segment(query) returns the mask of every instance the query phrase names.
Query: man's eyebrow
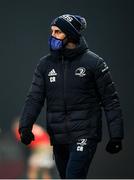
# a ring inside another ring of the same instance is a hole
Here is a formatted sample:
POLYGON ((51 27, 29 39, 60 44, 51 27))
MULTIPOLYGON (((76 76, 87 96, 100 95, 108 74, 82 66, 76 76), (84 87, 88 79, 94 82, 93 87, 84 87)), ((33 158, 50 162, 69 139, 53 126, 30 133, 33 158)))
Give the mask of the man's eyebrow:
POLYGON ((62 31, 59 29, 49 29, 52 31, 62 31))

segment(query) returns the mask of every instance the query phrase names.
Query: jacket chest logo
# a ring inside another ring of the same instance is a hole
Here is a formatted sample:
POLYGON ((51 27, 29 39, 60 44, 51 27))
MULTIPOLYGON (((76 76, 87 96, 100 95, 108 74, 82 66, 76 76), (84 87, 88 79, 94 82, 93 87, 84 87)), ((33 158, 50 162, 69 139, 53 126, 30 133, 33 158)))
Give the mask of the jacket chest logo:
POLYGON ((85 71, 86 73, 86 69, 84 67, 80 67, 76 69, 75 72, 76 77, 77 76, 84 77, 86 75, 85 71))
POLYGON ((50 82, 53 83, 51 82, 56 82, 56 78, 57 74, 55 70, 53 68, 48 74, 50 82))

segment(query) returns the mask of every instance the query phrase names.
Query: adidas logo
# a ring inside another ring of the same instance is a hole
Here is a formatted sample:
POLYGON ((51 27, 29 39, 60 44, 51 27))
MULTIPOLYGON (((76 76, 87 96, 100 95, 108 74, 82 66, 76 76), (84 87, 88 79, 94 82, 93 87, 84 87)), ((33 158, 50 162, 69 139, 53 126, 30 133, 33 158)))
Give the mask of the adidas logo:
POLYGON ((57 76, 57 74, 53 68, 48 74, 48 76, 57 76))

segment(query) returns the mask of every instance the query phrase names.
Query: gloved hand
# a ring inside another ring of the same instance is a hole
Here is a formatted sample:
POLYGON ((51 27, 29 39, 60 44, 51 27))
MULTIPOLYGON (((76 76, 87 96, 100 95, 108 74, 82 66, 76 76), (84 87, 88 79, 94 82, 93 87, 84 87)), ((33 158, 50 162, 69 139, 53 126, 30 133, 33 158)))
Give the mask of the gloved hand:
POLYGON ((114 138, 110 139, 110 140, 107 145, 106 147, 106 151, 112 154, 117 153, 122 150, 122 143, 121 139, 117 138, 114 138))
POLYGON ((19 130, 21 141, 23 144, 27 145, 31 143, 31 141, 35 140, 34 139, 34 135, 30 129, 26 128, 23 128, 19 130))

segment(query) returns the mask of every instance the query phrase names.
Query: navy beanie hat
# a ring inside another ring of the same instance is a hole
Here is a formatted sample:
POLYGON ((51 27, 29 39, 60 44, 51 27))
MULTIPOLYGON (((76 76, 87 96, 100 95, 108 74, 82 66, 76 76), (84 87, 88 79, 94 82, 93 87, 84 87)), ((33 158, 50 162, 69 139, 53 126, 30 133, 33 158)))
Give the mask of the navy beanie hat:
POLYGON ((58 17, 52 21, 51 26, 54 25, 61 29, 61 31, 65 33, 68 37, 77 42, 78 41, 79 41, 81 34, 82 31, 86 29, 87 24, 85 18, 78 15, 65 14, 63 15, 62 15, 58 17))

